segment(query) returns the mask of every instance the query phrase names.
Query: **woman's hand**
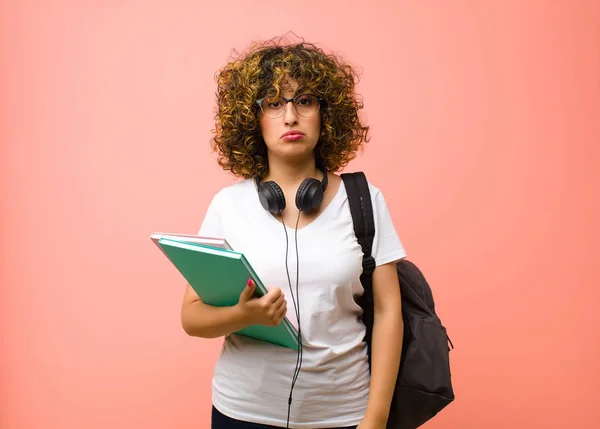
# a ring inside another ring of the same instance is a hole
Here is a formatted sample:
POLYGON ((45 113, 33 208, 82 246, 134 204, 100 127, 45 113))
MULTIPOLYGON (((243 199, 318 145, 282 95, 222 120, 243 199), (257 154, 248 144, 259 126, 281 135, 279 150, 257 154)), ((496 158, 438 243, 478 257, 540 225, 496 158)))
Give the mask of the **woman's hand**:
POLYGON ((236 304, 247 319, 250 324, 257 324, 269 326, 276 326, 282 321, 286 314, 287 310, 287 303, 280 288, 273 288, 269 290, 267 294, 259 298, 254 297, 255 285, 253 281, 249 280, 246 288, 241 292, 238 304, 236 304))

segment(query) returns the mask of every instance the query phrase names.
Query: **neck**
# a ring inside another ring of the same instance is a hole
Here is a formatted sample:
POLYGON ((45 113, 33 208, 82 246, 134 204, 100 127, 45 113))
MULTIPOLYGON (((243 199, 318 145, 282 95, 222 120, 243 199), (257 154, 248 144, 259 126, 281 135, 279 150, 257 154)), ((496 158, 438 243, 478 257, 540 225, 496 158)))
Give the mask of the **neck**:
POLYGON ((322 181, 322 173, 317 167, 314 157, 312 157, 302 162, 287 162, 279 159, 269 158, 269 170, 267 175, 264 180, 273 180, 283 187, 297 187, 304 179, 311 177, 322 181))

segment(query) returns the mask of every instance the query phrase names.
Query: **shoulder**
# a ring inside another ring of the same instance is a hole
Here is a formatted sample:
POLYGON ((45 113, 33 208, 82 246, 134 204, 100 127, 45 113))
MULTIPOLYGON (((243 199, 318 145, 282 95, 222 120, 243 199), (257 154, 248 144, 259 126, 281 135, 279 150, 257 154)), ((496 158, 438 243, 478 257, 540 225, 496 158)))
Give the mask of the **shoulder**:
MULTIPOLYGON (((368 185, 369 193, 370 196, 372 201, 375 202, 375 201, 383 198, 383 194, 379 186, 378 186, 370 180, 367 174, 365 172, 365 177, 368 185)), ((341 175, 335 175, 335 177, 342 181, 342 179, 341 175)))
POLYGON ((383 197, 383 194, 380 188, 373 183, 371 181, 367 180, 369 186, 369 190, 371 197, 372 200, 375 200, 381 197, 383 197))
POLYGON ((252 179, 244 179, 221 188, 214 193, 212 199, 212 203, 219 206, 231 204, 248 198, 255 191, 254 182, 252 179))
POLYGON ((243 212, 239 209, 248 203, 248 190, 251 190, 253 185, 249 180, 243 180, 223 187, 213 193, 205 213, 204 219, 199 232, 200 235, 212 235, 219 236, 223 234, 222 226, 230 217, 236 213, 243 212))

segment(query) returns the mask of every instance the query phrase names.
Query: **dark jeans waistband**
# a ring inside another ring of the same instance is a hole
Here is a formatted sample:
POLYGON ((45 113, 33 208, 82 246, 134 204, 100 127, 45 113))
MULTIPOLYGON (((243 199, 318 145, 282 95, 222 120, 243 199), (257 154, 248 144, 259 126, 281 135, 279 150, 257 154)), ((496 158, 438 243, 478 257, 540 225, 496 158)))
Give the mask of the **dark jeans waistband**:
MULTIPOLYGON (((280 429, 280 427, 273 426, 242 421, 234 419, 225 415, 218 410, 213 405, 211 416, 211 429, 280 429)), ((330 428, 332 429, 356 429, 356 426, 352 426, 348 427, 330 428)))

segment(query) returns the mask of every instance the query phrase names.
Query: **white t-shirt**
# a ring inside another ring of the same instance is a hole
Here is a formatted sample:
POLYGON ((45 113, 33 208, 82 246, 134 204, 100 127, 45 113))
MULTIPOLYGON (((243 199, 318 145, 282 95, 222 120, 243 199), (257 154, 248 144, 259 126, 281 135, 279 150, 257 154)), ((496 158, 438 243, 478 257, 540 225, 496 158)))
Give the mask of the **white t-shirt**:
MULTIPOLYGON (((355 236, 345 187, 342 181, 333 199, 315 220, 296 231, 299 260, 299 304, 303 346, 301 371, 294 386, 289 427, 307 429, 359 425, 366 409, 370 379, 366 346, 364 342, 365 326, 360 320, 361 310, 354 298, 364 293, 359 278, 362 271, 362 252, 355 236)), ((236 334, 225 337, 222 351, 214 371, 212 400, 215 407, 224 414, 239 420, 284 427, 287 421, 288 399, 297 360, 297 351, 273 345, 236 334)), ((235 250, 243 253, 267 287, 278 287, 284 292, 287 303, 287 318, 297 327, 297 320, 285 265, 286 257, 286 230, 288 239, 288 267, 294 299, 296 296, 296 252, 295 229, 285 226, 260 205, 254 181, 247 179, 224 188, 213 197, 199 231, 199 235, 224 237, 235 250)), ((407 256, 395 230, 382 193, 369 182, 375 221, 375 235, 372 253, 377 265, 384 264, 407 256)))

